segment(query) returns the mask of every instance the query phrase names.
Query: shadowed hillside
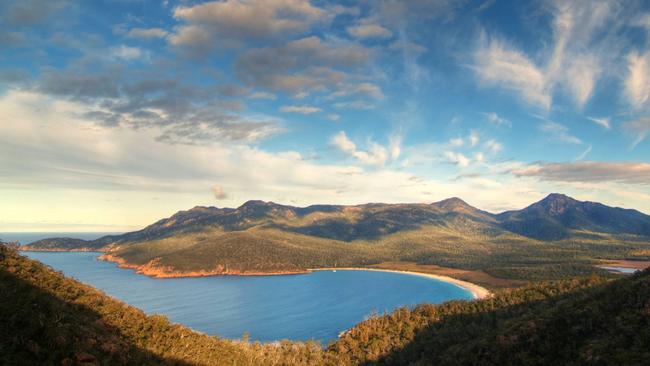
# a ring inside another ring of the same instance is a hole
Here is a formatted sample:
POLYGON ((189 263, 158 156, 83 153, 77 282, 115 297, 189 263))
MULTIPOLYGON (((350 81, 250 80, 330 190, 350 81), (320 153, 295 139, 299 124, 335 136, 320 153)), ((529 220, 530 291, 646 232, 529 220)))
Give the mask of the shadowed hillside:
POLYGON ((183 326, 172 324, 164 316, 147 316, 142 311, 115 300, 95 289, 63 276, 36 261, 18 255, 15 251, 0 244, 0 354, 0 365, 215 365, 257 365, 288 364, 306 365, 323 363, 323 355, 319 346, 314 344, 288 343, 273 345, 252 344, 223 340, 195 332, 183 326))
POLYGON ((401 309, 387 315, 373 318, 363 322, 349 331, 329 349, 347 363, 369 365, 618 365, 642 365, 650 363, 650 269, 627 278, 609 282, 597 277, 541 284, 498 294, 493 299, 470 302, 451 302, 440 305, 420 305, 413 309, 401 309))

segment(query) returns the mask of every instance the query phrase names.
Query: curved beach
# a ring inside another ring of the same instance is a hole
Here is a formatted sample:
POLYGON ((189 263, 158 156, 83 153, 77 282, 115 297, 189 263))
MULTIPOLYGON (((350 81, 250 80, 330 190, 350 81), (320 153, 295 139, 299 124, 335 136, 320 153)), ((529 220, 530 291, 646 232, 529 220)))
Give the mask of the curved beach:
POLYGON ((492 295, 490 291, 483 287, 476 284, 446 276, 410 271, 406 271, 374 268, 354 267, 346 267, 344 268, 323 268, 309 269, 312 271, 357 270, 369 271, 388 272, 419 276, 438 280, 452 284, 469 291, 475 299, 484 299, 489 297, 492 295))

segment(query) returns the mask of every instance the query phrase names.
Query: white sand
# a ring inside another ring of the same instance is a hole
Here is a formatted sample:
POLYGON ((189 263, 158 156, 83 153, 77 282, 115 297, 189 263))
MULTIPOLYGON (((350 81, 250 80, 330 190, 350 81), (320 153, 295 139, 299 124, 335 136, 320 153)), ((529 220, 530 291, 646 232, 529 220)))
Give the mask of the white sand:
POLYGON ((484 299, 491 296, 491 292, 483 287, 469 282, 460 280, 446 276, 426 273, 406 271, 372 268, 354 267, 349 267, 345 268, 322 268, 310 269, 310 271, 324 271, 328 270, 332 271, 337 270, 360 270, 369 271, 388 272, 405 274, 419 276, 438 280, 450 283, 469 291, 475 299, 484 299))

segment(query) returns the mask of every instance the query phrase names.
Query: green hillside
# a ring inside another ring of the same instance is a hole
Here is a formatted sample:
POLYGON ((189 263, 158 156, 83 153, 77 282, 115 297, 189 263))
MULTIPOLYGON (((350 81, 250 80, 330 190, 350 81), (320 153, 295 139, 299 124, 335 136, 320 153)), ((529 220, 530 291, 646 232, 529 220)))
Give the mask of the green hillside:
POLYGON ((0 244, 0 359, 2 365, 257 365, 544 365, 552 364, 641 365, 650 363, 650 269, 616 281, 594 276, 533 285, 513 290, 498 291, 493 298, 477 301, 454 301, 439 305, 421 305, 370 318, 348 331, 337 341, 324 349, 318 345, 290 342, 263 344, 224 340, 194 332, 182 326, 172 324, 162 316, 149 316, 90 287, 68 278, 37 262, 21 256, 14 250, 0 244))
POLYGON ((329 351, 337 354, 344 363, 371 365, 646 365, 650 363, 650 268, 629 277, 609 282, 597 277, 546 283, 499 293, 492 299, 470 302, 451 302, 440 305, 420 305, 411 310, 405 308, 384 316, 375 317, 365 321, 346 333, 337 343, 330 346, 329 351))
POLYGON ((235 209, 207 207, 196 207, 161 220, 141 230, 120 235, 107 236, 93 241, 73 240, 62 238, 45 239, 22 247, 26 250, 96 250, 108 252, 107 258, 150 275, 160 276, 300 272, 311 268, 379 265, 384 262, 408 262, 481 272, 498 279, 517 280, 547 280, 599 272, 595 265, 604 260, 650 260, 650 217, 637 211, 610 207, 598 203, 577 201, 564 195, 552 194, 543 200, 524 209, 495 215, 475 208, 457 197, 430 204, 371 204, 352 206, 317 205, 302 208, 259 201, 250 201, 235 209))

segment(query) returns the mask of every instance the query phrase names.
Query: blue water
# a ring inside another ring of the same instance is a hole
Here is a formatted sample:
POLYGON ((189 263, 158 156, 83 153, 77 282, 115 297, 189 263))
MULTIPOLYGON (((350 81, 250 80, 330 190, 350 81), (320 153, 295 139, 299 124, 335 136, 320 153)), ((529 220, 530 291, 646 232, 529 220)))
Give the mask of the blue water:
POLYGON ((109 232, 6 232, 4 233, 0 232, 0 240, 7 242, 18 241, 21 245, 25 245, 41 239, 60 237, 66 237, 87 240, 93 240, 106 235, 122 234, 121 233, 109 232))
POLYGON ((631 274, 635 273, 638 269, 624 267, 606 266, 600 266, 600 268, 607 270, 611 272, 615 272, 627 274, 631 274))
POLYGON ((231 338, 241 338, 244 332, 248 332, 251 340, 270 341, 283 339, 300 340, 314 339, 326 343, 336 338, 340 332, 351 327, 373 313, 389 311, 401 306, 422 303, 438 303, 453 299, 472 299, 470 292, 454 285, 437 280, 405 274, 368 271, 319 271, 308 274, 284 276, 259 276, 249 277, 227 276, 191 278, 155 279, 140 275, 131 270, 119 268, 113 263, 96 260, 98 253, 80 252, 23 252, 28 256, 49 265, 53 268, 97 288, 150 314, 156 313, 165 315, 171 320, 208 334, 231 338))

